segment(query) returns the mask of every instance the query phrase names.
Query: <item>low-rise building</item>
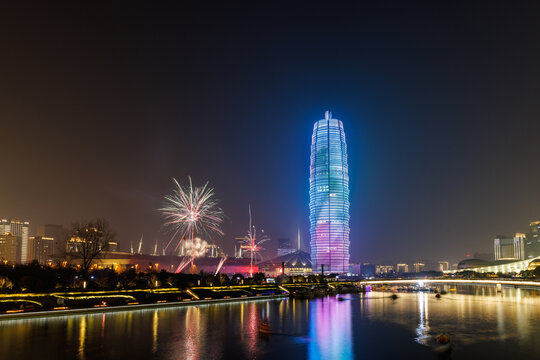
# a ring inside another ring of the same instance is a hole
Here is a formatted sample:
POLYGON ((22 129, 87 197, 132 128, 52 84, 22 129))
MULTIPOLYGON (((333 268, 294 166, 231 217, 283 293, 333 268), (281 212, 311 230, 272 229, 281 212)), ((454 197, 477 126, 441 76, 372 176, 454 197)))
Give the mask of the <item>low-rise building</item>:
POLYGON ((389 274, 394 272, 394 267, 391 265, 377 265, 375 268, 375 270, 376 274, 381 275, 389 274))
POLYGON ((409 265, 405 263, 400 263, 396 265, 396 272, 399 273, 405 273, 409 272, 409 265))
POLYGON ((425 270, 425 264, 420 262, 418 262, 413 264, 414 272, 419 273, 417 272, 421 272, 425 270))

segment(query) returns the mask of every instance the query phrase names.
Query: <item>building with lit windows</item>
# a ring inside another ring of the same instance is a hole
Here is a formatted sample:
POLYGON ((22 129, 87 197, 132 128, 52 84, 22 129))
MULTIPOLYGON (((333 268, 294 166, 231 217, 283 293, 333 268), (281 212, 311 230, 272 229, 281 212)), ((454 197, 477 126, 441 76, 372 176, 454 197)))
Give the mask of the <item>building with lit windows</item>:
POLYGON ((29 262, 28 257, 28 244, 29 226, 29 222, 25 222, 16 220, 10 220, 2 219, 0 222, 0 234, 8 234, 14 235, 17 239, 17 260, 16 262, 25 264, 29 262))
POLYGON ((396 265, 396 272, 399 273, 405 273, 409 272, 409 266, 408 264, 400 263, 396 265))
POLYGON ((525 253, 527 259, 531 259, 540 256, 540 221, 534 221, 529 224, 529 231, 526 236, 525 253))
POLYGON ((311 259, 314 272, 320 273, 324 265, 324 273, 347 273, 349 265, 349 235, 350 231, 349 224, 349 184, 347 154, 347 150, 343 125, 340 120, 332 118, 331 112, 326 111, 324 119, 315 122, 312 138, 310 166, 310 209, 311 259))
POLYGON ((64 252, 66 247, 66 243, 68 242, 68 232, 62 225, 56 224, 47 224, 37 227, 37 236, 45 238, 54 238, 54 249, 55 253, 59 253, 59 254, 64 252))
POLYGON ((49 237, 35 236, 37 237, 29 237, 28 242, 28 261, 30 262, 36 260, 41 264, 45 265, 53 262, 54 255, 55 249, 55 238, 49 237))
POLYGON ((312 264, 310 254, 300 250, 296 250, 292 253, 286 254, 267 261, 262 262, 258 264, 260 271, 264 272, 266 275, 275 276, 282 274, 284 272, 285 275, 292 276, 302 275, 303 276, 312 274, 312 264))
POLYGON ((0 261, 7 263, 13 263, 17 262, 17 237, 8 233, 4 234, 0 234, 0 261))
POLYGON ((376 274, 381 275, 389 274, 394 273, 394 267, 391 265, 377 265, 375 270, 376 274))
POLYGON ((439 261, 438 264, 438 270, 442 272, 445 271, 449 270, 449 263, 446 261, 439 261))
POLYGON ((418 262, 413 264, 414 272, 419 273, 417 272, 421 272, 425 270, 425 264, 420 262, 418 262))
POLYGON ((508 261, 525 260, 525 234, 520 233, 516 233, 514 237, 500 236, 494 239, 494 243, 495 261, 508 261))

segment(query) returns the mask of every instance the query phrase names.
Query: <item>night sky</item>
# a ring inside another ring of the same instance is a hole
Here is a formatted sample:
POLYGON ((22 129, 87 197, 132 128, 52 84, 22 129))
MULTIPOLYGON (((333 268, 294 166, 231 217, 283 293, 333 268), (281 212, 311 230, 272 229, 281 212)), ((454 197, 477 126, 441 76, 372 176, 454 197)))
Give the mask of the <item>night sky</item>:
POLYGON ((313 125, 328 109, 344 123, 348 146, 351 199, 351 260, 379 262, 429 260, 461 261, 467 253, 492 251, 493 236, 527 230, 528 222, 540 219, 540 9, 524 2, 485 3, 428 1, 424 3, 376 1, 353 4, 333 2, 293 6, 275 2, 252 1, 244 4, 233 2, 198 7, 194 2, 105 4, 72 2, 62 7, 41 5, 0 9, 0 218, 30 220, 33 231, 44 222, 68 225, 74 221, 105 216, 110 222, 124 251, 144 233, 146 251, 150 251, 156 239, 166 241, 158 211, 174 177, 185 183, 189 175, 197 185, 209 181, 227 216, 224 237, 215 239, 231 253, 234 237, 244 235, 248 227, 248 203, 253 207, 254 223, 273 239, 265 258, 272 257, 279 237, 294 237, 300 226, 304 249, 309 248, 308 189, 310 144, 313 125))

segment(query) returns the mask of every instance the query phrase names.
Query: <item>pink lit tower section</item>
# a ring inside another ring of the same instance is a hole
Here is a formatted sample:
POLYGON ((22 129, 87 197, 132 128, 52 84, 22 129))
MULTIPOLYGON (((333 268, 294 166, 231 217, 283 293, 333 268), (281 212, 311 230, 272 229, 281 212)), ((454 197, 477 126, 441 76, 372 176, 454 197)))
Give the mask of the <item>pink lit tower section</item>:
POLYGON ((320 273, 324 266, 324 273, 347 273, 349 266, 349 235, 350 231, 349 224, 349 180, 348 173, 347 152, 344 129, 341 121, 333 118, 331 113, 327 111, 324 119, 317 121, 314 125, 311 148, 310 171, 310 212, 311 256, 314 272, 320 273))

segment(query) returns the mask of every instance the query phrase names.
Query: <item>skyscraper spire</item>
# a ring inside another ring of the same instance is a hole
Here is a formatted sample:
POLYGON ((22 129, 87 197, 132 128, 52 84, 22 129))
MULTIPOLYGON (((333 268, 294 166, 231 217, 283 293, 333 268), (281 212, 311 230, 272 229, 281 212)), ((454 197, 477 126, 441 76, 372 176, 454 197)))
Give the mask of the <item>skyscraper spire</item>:
POLYGON ((325 120, 329 120, 332 119, 332 115, 331 111, 326 111, 325 114, 325 120))
POLYGON ((297 243, 298 241, 298 250, 302 249, 301 248, 300 230, 300 228, 298 228, 297 243))

